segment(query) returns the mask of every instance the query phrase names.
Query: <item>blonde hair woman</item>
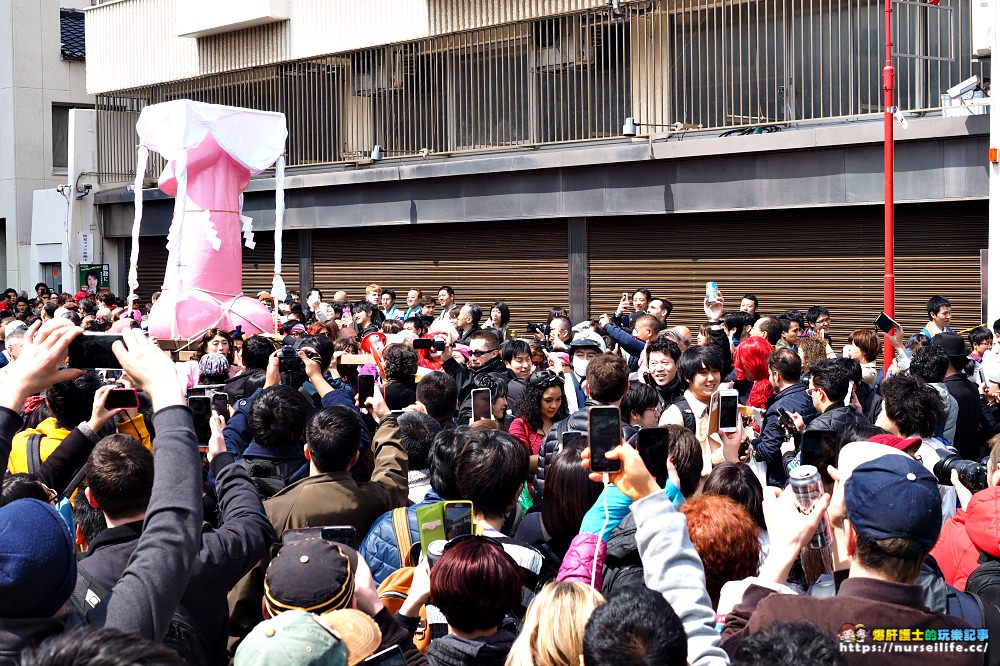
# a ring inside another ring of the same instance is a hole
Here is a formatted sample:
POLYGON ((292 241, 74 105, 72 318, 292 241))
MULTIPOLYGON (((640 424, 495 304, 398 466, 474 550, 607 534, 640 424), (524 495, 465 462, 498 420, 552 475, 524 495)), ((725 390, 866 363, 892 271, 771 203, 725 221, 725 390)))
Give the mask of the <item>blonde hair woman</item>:
POLYGON ((598 591, 582 583, 570 582, 550 582, 538 593, 528 607, 521 632, 514 643, 504 666, 575 666, 581 662, 585 626, 592 612, 606 602, 598 591))

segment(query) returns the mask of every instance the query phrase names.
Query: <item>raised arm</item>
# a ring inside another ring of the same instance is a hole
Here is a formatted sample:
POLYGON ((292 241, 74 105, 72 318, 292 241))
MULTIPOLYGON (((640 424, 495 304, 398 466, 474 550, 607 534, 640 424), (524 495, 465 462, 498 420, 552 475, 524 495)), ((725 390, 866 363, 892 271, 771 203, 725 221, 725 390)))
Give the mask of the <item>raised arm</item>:
POLYGON ((103 624, 157 641, 162 640, 186 587, 192 566, 201 544, 202 512, 201 470, 192 418, 169 357, 142 335, 129 328, 123 332, 123 343, 115 343, 114 351, 128 375, 150 394, 153 402, 156 435, 153 448, 154 464, 154 482, 142 532, 128 565, 108 597, 103 624))

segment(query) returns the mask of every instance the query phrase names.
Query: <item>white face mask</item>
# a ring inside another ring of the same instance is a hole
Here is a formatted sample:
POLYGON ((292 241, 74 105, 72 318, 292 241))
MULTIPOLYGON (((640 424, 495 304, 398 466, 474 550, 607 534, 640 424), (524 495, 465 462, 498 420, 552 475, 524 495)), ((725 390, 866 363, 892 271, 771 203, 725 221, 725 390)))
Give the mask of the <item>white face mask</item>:
POLYGON ((582 359, 574 358, 572 361, 572 365, 574 373, 579 377, 585 377, 586 373, 589 363, 589 359, 582 359))

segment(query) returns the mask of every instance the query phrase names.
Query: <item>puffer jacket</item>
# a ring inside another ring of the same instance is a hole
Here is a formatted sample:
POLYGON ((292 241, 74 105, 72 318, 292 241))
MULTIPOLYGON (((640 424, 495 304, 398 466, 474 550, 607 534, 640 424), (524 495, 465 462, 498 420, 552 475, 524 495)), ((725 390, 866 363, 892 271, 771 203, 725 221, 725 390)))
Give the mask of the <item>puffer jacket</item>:
MULTIPOLYGON (((392 519, 392 511, 388 511, 377 519, 360 544, 358 551, 370 567, 376 585, 380 585, 388 576, 401 567, 401 557, 392 519)), ((423 502, 408 507, 407 516, 412 544, 420 543, 419 528, 417 518, 417 508, 445 500, 432 489, 426 496, 423 502)))
POLYGON ((780 427, 780 416, 778 411, 779 407, 790 413, 799 413, 808 427, 818 416, 805 385, 797 383, 787 387, 775 395, 768 401, 760 437, 752 441, 755 459, 766 463, 768 485, 779 487, 783 487, 787 481, 780 448, 784 441, 780 427))
POLYGON ((849 426, 854 425, 870 425, 868 419, 842 403, 838 402, 829 407, 826 411, 815 418, 805 429, 809 431, 824 430, 829 430, 840 432, 849 426))
MULTIPOLYGON (((593 406, 600 406, 605 404, 588 398, 583 408, 575 412, 565 419, 554 424, 545 437, 538 454, 538 462, 535 476, 532 487, 533 491, 533 496, 536 502, 540 501, 543 495, 545 471, 557 452, 561 441, 562 432, 571 431, 588 432, 588 413, 587 408, 593 406)), ((628 435, 623 426, 623 435, 628 439, 628 435)))
POLYGON ((1000 487, 991 487, 974 494, 966 509, 961 509, 943 525, 937 542, 931 553, 939 566, 946 582, 963 591, 969 576, 979 565, 980 553, 984 552, 993 557, 1000 557, 1000 487))

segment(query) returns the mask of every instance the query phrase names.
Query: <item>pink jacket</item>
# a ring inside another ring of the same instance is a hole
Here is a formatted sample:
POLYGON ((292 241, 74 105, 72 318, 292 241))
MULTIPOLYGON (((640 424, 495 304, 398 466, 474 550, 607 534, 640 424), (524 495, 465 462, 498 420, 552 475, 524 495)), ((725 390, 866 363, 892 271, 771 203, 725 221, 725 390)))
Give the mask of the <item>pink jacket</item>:
POLYGON ((521 418, 515 418, 510 426, 508 432, 522 441, 528 446, 532 455, 538 455, 543 443, 544 435, 540 434, 531 426, 521 418))

